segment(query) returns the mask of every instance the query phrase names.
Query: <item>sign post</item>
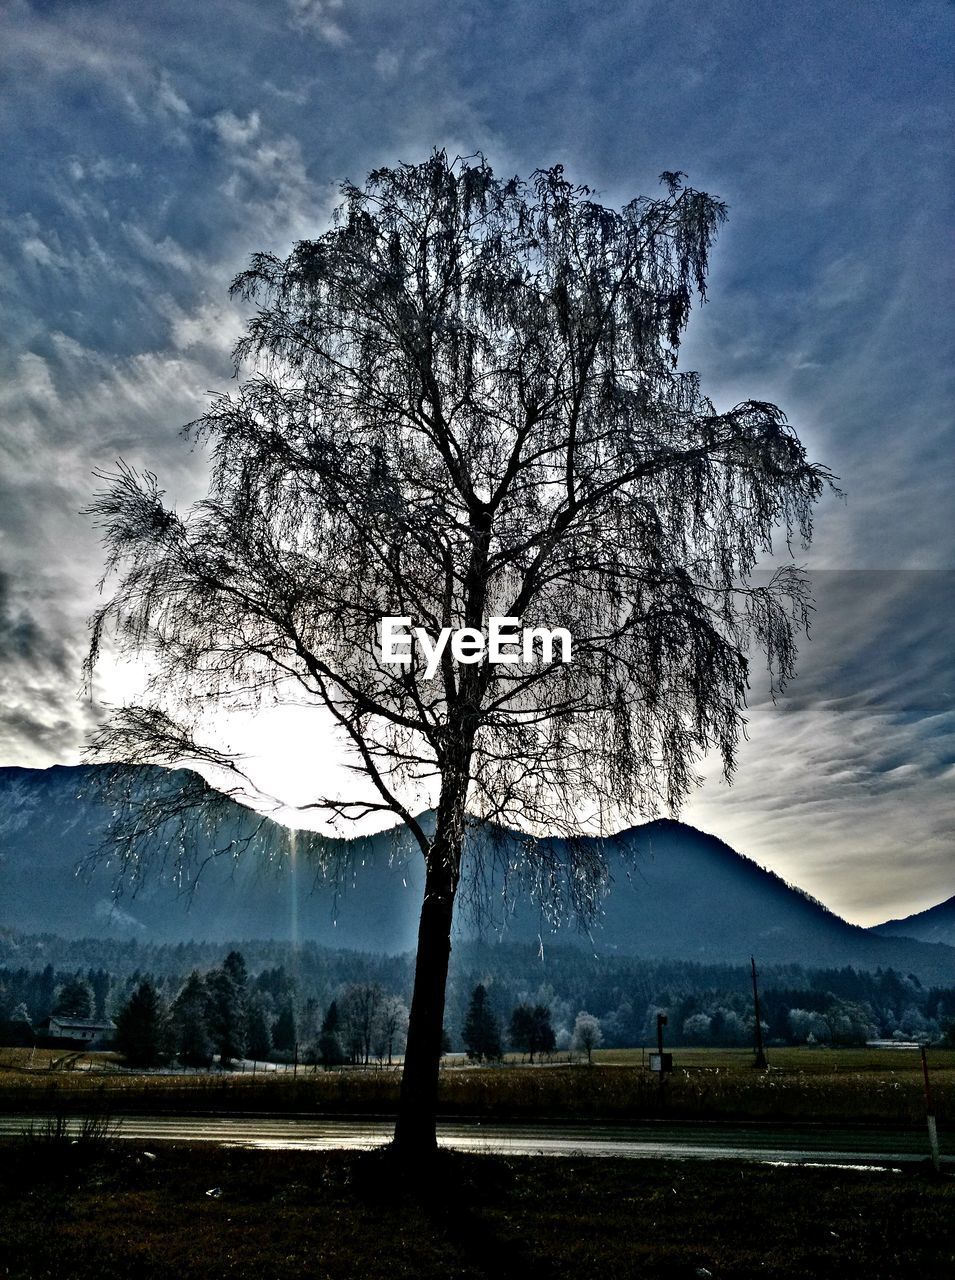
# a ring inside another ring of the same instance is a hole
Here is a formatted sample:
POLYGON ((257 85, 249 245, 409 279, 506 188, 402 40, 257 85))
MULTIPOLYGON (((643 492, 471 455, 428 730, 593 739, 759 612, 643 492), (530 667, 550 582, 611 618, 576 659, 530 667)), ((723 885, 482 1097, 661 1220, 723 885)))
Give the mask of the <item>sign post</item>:
POLYGON ((661 1107, 664 1101, 665 1089, 665 1074, 672 1070, 672 1054, 663 1052, 663 1027, 667 1024, 668 1018, 665 1013, 657 1013, 657 1053, 650 1053, 650 1070, 658 1072, 659 1095, 661 1107))

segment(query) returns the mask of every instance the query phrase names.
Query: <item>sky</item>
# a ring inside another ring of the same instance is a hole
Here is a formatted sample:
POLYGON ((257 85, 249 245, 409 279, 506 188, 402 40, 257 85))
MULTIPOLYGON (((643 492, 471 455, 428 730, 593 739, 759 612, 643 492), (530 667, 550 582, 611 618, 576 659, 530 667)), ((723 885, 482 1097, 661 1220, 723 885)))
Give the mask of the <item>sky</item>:
MULTIPOLYGON (((712 761, 702 762, 703 784, 682 815, 863 925, 924 908, 955 893, 955 724, 951 633, 955 612, 955 444, 952 426, 952 162, 955 5, 936 0, 878 3, 604 0, 228 0, 160 0, 143 7, 112 0, 8 0, 0 12, 1 255, 0 436, 0 764, 40 767, 78 761, 89 729, 136 684, 136 672, 102 671, 91 700, 80 696, 81 666, 103 555, 84 509, 97 485, 92 473, 124 460, 154 473, 180 509, 202 494, 207 461, 178 435, 233 375, 229 355, 245 313, 227 298, 228 283, 257 249, 286 254, 296 239, 322 233, 344 179, 360 183, 373 167, 422 160, 437 146, 462 155, 483 151, 497 174, 523 174, 558 162, 609 205, 657 192, 662 170, 685 170, 690 184, 727 200, 730 218, 713 253, 709 300, 693 317, 681 358, 721 410, 749 397, 779 403, 816 460, 831 466, 847 496, 819 504, 813 548, 795 554, 811 573, 818 607, 796 680, 774 704, 755 679, 736 781, 727 788, 712 761)), ((341 777, 341 750, 322 723, 301 714, 246 730, 262 752, 263 784, 301 804, 313 781, 341 777)))

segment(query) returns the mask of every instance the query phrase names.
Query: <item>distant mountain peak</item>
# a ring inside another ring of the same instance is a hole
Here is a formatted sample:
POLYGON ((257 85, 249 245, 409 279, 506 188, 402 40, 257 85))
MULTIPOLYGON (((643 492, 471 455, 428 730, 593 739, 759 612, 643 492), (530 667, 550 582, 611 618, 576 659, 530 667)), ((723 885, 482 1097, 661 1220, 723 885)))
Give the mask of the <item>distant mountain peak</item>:
MULTIPOLYGON (((98 863, 87 878, 74 875, 77 861, 101 845, 111 809, 93 787, 100 766, 79 765, 38 770, 0 767, 0 924, 32 933, 141 938, 158 942, 271 938, 398 954, 414 949, 423 883, 423 862, 400 827, 346 841, 321 838, 324 850, 351 857, 346 873, 323 887, 307 859, 290 860, 291 832, 224 797, 217 797, 219 827, 195 829, 186 855, 205 866, 199 892, 183 892, 174 877, 149 874, 116 904, 115 869, 98 863), (258 848, 233 857, 230 835, 256 828, 258 848), (230 852, 209 858, 220 845, 230 852)), ((601 915, 586 936, 596 951, 649 958, 739 963, 755 954, 762 963, 800 963, 816 967, 897 968, 931 981, 955 982, 955 950, 851 926, 808 895, 714 836, 667 816, 629 828, 603 839, 613 878, 601 915)), ((517 836, 497 828, 480 876, 474 871, 483 849, 478 835, 465 859, 464 896, 484 901, 486 909, 458 912, 457 937, 521 942, 542 940, 549 945, 579 942, 586 924, 571 913, 564 929, 551 933, 541 904, 517 892, 504 904, 500 849, 517 836), (486 874, 491 897, 482 899, 478 885, 486 874)), ((153 787, 195 787, 198 775, 149 766, 139 775, 153 787)), ((544 843, 560 859, 568 844, 555 836, 544 843)), ((951 916, 955 900, 932 911, 951 916)))
POLYGON ((872 927, 872 932, 884 936, 906 937, 929 943, 940 943, 955 947, 955 895, 932 907, 904 918, 890 920, 872 927))

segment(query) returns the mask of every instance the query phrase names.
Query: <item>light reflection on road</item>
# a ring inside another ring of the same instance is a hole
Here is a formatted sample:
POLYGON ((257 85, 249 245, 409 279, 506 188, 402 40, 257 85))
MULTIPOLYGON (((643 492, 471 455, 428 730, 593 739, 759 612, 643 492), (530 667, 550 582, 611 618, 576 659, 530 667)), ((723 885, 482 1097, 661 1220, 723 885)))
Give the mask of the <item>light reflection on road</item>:
MULTIPOLYGON (((663 1122, 626 1126, 495 1124, 444 1122, 439 1125, 439 1144, 446 1148, 486 1154, 674 1159, 736 1159, 780 1165, 824 1165, 829 1167, 883 1169, 927 1158, 922 1133, 912 1130, 827 1129, 815 1126, 789 1127, 701 1124, 673 1125, 663 1122)), ((367 1150, 389 1143, 394 1127, 391 1119, 319 1119, 308 1117, 197 1116, 117 1116, 119 1138, 152 1142, 175 1141, 272 1150, 367 1150)), ((44 1116, 0 1116, 0 1137, 21 1134, 32 1125, 41 1130, 47 1121, 44 1116)), ((944 1163, 955 1164, 949 1156, 944 1163)))

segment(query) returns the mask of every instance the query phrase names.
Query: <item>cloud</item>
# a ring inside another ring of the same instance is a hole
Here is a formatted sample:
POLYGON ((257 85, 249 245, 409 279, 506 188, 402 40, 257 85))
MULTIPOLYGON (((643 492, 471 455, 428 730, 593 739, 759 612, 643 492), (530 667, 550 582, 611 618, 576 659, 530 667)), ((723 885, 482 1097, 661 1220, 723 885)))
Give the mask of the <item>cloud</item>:
POLYGON ((91 30, 84 30, 82 22, 74 23, 72 15, 60 20, 44 20, 26 0, 12 0, 0 13, 1 48, 3 61, 35 76, 56 77, 86 72, 98 78, 126 73, 139 64, 139 57, 123 46, 123 34, 130 29, 114 25, 109 40, 99 40, 91 30))
POLYGON ((156 92, 156 101, 161 110, 182 121, 190 120, 193 113, 187 101, 174 88, 167 73, 162 71, 159 78, 159 83, 156 92))
MULTIPOLYGON (((74 750, 85 724, 61 665, 30 660, 61 636, 68 670, 78 661, 101 559, 95 533, 77 512, 89 499, 92 469, 120 456, 155 470, 181 505, 202 492, 206 464, 176 434, 231 377, 229 353, 244 313, 227 298, 228 283, 257 248, 285 254, 293 241, 324 230, 341 178, 360 182, 373 166, 421 160, 436 144, 466 155, 482 148, 498 172, 521 173, 558 161, 612 204, 657 189, 657 174, 677 167, 730 202, 730 220, 715 249, 709 303, 695 315, 684 354, 721 407, 751 396, 780 402, 813 454, 840 474, 849 499, 822 503, 808 563, 817 568, 949 568, 954 564, 951 298, 944 271, 949 219, 944 174, 951 133, 949 78, 955 11, 935 2, 873 10, 821 6, 807 44, 803 5, 777 5, 771 26, 754 6, 722 0, 703 18, 630 3, 559 0, 543 5, 447 5, 437 0, 291 0, 272 6, 248 0, 34 5, 14 0, 0 9, 0 61, 11 74, 0 110, 5 146, 4 201, 0 216, 5 352, 0 358, 0 565, 8 574, 5 759, 49 764, 74 750)), ((710 780, 687 814, 856 916, 890 915, 946 895, 951 807, 949 611, 929 579, 847 577, 823 581, 814 640, 802 650, 800 677, 774 709, 754 679, 750 735, 732 791, 710 780)))
POLYGON ((244 119, 230 111, 217 112, 213 119, 213 125, 218 136, 226 147, 240 150, 246 147, 260 133, 261 123, 258 111, 252 112, 244 119))
POLYGON ((63 266, 63 261, 50 248, 44 241, 37 236, 29 236, 22 242, 21 249, 24 257, 40 266, 53 268, 63 266))
POLYGON ((386 80, 393 80, 398 74, 401 64, 400 56, 394 50, 381 50, 376 55, 374 61, 375 72, 386 80))
POLYGON ((330 45, 339 46, 347 43, 348 37, 340 22, 340 18, 344 7, 343 0, 287 0, 292 25, 298 29, 314 34, 330 45))
POLYGON ((955 678, 952 671, 950 638, 955 620, 955 572, 857 571, 813 575, 818 604, 812 641, 802 643, 801 672, 775 705, 767 698, 764 683, 757 681, 749 714, 748 741, 742 746, 737 774, 731 789, 719 782, 716 761, 705 762, 706 786, 688 805, 686 817, 798 884, 809 887, 830 906, 855 920, 870 923, 933 905, 952 893, 950 845, 955 813, 951 776, 955 753, 955 678))
POLYGON ((204 299, 189 309, 183 309, 170 300, 168 304, 171 344, 175 350, 192 354, 211 353, 219 357, 230 356, 236 341, 243 330, 245 317, 243 310, 239 305, 228 300, 218 301, 204 299))
MULTIPOLYGON (((73 714, 41 716, 35 709, 22 706, 5 704, 0 714, 0 750, 5 758, 14 759, 23 767, 46 767, 51 760, 60 763, 76 763, 84 734, 82 718, 73 714)), ((37 693, 31 686, 30 693, 37 693)))
POLYGON ((35 669, 48 668, 63 675, 67 673, 68 661, 67 651, 60 636, 46 632, 33 617, 24 601, 14 601, 13 596, 11 574, 0 571, 0 665, 5 666, 12 663, 22 664, 35 669))
POLYGON ((19 572, 0 571, 0 759, 38 765, 75 760, 84 734, 90 726, 90 709, 77 699, 85 636, 72 622, 62 582, 44 581, 31 566, 29 573, 21 566, 19 572))

